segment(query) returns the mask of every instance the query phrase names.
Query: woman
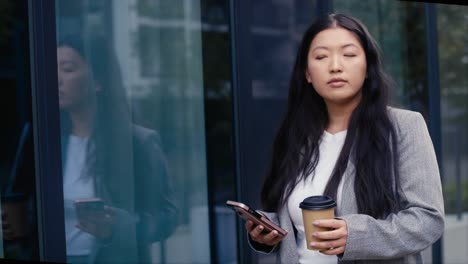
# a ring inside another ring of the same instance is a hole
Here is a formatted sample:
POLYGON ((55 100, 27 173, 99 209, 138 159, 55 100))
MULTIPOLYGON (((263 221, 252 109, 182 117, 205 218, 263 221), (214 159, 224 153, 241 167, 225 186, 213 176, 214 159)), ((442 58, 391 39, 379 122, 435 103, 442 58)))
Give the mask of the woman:
POLYGON ((68 36, 59 42, 57 51, 58 65, 59 100, 61 115, 62 140, 67 258, 69 263, 134 263, 150 261, 150 243, 164 239, 172 233, 176 220, 176 210, 171 198, 172 194, 168 180, 165 159, 157 141, 158 137, 154 131, 132 124, 127 106, 120 76, 115 58, 103 38, 97 38, 87 43, 87 47, 77 36, 68 36), (102 199, 105 203, 104 212, 84 215, 77 214, 75 210, 76 199, 96 198, 102 199))
POLYGON ((254 226, 250 220, 245 224, 252 247, 261 252, 279 252, 278 263, 335 263, 339 261, 410 263, 422 263, 421 251, 428 247, 441 236, 444 228, 444 210, 440 179, 435 153, 423 118, 419 113, 387 107, 389 79, 384 72, 380 51, 376 42, 362 23, 351 17, 340 14, 332 14, 317 21, 306 31, 299 48, 290 83, 287 112, 275 139, 271 164, 261 193, 262 203, 268 217, 288 231, 289 235, 281 241, 276 232, 262 233, 263 226, 254 226), (325 232, 318 232, 313 235, 326 241, 312 243, 313 251, 306 248, 302 218, 299 204, 305 197, 323 194, 333 197, 338 203, 335 219, 315 221, 314 225, 332 229, 325 232))

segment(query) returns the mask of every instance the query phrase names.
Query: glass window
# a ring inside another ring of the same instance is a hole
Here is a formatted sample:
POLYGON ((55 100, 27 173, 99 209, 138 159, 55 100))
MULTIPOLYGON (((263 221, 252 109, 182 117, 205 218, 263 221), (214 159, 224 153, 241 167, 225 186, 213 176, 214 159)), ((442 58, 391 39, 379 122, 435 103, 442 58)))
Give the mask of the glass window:
POLYGON ((298 46, 303 34, 312 21, 314 12, 314 1, 274 1, 260 0, 252 3, 252 23, 250 27, 252 42, 252 97, 257 100, 266 99, 286 99, 287 96, 290 74, 298 46))
POLYGON ((468 94, 468 43, 466 33, 468 29, 468 6, 444 5, 438 4, 437 9, 438 45, 440 80, 440 90, 442 146, 442 166, 443 186, 445 203, 446 223, 443 246, 444 263, 465 263, 468 259, 468 214, 468 94))
POLYGON ((59 105, 61 113, 62 150, 67 258, 70 263, 86 261, 105 263, 125 262, 130 263, 153 262, 182 263, 205 263, 210 261, 210 242, 205 133, 204 90, 200 1, 127 0, 103 1, 57 0, 57 50, 59 105))
POLYGON ((0 231, 0 259, 21 260, 39 260, 38 244, 34 153, 31 88, 29 73, 28 12, 27 1, 0 1, 0 84, 2 91, 0 98, 0 109, 2 124, 0 132, 0 189, 1 201, 0 205, 1 217, 0 223, 2 227, 0 231))

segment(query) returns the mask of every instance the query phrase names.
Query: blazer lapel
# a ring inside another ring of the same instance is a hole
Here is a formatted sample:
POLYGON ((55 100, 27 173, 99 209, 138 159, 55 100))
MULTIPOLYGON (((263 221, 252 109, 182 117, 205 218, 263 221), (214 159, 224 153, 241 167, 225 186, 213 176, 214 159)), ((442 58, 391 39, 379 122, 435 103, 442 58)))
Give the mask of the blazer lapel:
POLYGON ((336 212, 336 215, 339 216, 355 213, 357 212, 357 206, 356 199, 354 191, 355 169, 354 161, 353 163, 350 158, 348 161, 347 167, 342 178, 343 186, 341 195, 336 212))

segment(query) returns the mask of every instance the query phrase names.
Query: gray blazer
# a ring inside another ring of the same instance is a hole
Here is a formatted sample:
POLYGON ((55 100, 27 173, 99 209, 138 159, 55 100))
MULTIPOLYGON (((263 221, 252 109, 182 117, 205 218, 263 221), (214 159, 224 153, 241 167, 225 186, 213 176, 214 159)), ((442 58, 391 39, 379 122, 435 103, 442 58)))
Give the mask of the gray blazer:
MULTIPOLYGON (((357 213, 357 205, 354 193, 354 164, 350 161, 343 177, 343 188, 342 197, 336 212, 337 217, 346 221, 348 230, 348 237, 344 253, 336 258, 338 263, 422 263, 421 251, 425 249, 441 237, 444 229, 444 206, 439 171, 433 146, 424 120, 420 113, 399 109, 389 108, 389 115, 396 128, 398 142, 399 156, 398 169, 400 174, 401 188, 404 193, 401 197, 404 209, 395 214, 391 214, 385 219, 376 219, 368 215, 357 213)), ((283 207, 276 213, 264 213, 272 220, 290 233, 275 248, 269 247, 250 241, 251 246, 257 251, 265 253, 277 253, 277 263, 298 263, 298 257, 295 234, 291 219, 287 209, 283 207)))

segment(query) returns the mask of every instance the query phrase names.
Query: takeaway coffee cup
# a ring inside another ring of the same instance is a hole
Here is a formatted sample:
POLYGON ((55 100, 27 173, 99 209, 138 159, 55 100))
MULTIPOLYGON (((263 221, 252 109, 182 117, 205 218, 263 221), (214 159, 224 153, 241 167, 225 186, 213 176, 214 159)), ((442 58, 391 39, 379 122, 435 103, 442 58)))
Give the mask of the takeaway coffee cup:
POLYGON ((315 220, 330 219, 334 219, 334 209, 336 206, 336 202, 332 198, 322 195, 317 196, 311 196, 306 198, 301 202, 299 206, 302 210, 303 220, 305 233, 307 244, 307 248, 310 250, 316 250, 310 247, 310 243, 320 241, 322 240, 312 237, 313 232, 328 231, 328 229, 314 226, 313 223, 315 220))
POLYGON ((18 238, 26 236, 28 229, 27 219, 28 215, 28 208, 27 197, 25 194, 21 194, 11 194, 5 195, 1 197, 1 209, 5 216, 5 220, 8 224, 13 232, 14 236, 12 239, 18 238))

